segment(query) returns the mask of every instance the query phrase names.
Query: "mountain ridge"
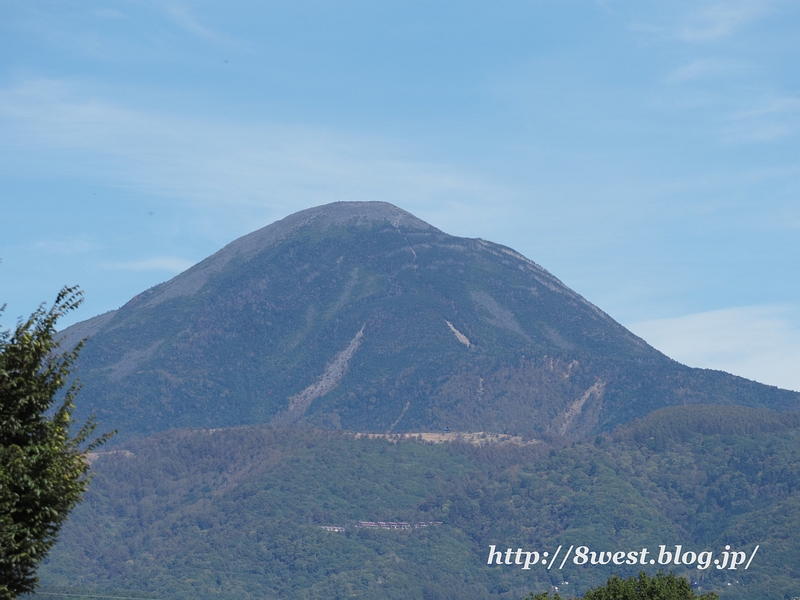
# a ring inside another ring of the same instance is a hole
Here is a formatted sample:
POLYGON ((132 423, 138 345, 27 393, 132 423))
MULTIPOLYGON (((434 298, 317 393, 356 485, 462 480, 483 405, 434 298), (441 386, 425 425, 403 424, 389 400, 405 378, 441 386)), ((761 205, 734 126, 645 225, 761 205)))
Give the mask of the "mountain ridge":
POLYGON ((320 427, 378 432, 395 431, 475 430, 534 436, 550 431, 575 438, 608 429, 666 406, 701 403, 732 404, 787 410, 800 409, 800 394, 774 389, 729 375, 685 367, 658 352, 533 261, 497 243, 449 235, 389 203, 340 203, 307 209, 244 236, 174 278, 134 297, 120 309, 75 325, 62 332, 65 347, 89 335, 77 368, 84 385, 80 410, 96 413, 102 425, 126 431, 122 438, 178 427, 229 426, 274 422, 298 422, 320 427))
MULTIPOLYGON (((178 275, 135 296, 123 307, 147 300, 152 306, 171 298, 196 292, 205 282, 208 276, 220 270, 230 260, 236 256, 247 257, 265 246, 277 244, 292 231, 312 222, 327 219, 329 225, 349 219, 366 219, 369 215, 374 219, 382 217, 395 225, 402 224, 417 225, 421 230, 434 227, 406 212, 386 202, 363 203, 337 202, 331 204, 305 209, 236 239, 218 251, 178 275), (355 206, 356 210, 346 210, 355 206)), ((94 333, 118 312, 119 308, 72 325, 62 332, 62 345, 67 348, 73 347, 82 339, 94 333)))

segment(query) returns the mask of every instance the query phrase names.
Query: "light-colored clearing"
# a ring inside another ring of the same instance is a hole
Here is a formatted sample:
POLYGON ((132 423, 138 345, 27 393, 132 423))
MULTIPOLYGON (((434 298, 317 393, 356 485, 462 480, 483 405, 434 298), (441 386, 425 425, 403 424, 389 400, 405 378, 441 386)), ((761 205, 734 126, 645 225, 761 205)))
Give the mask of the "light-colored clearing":
POLYGON ((363 337, 364 325, 354 337, 346 348, 336 355, 334 359, 326 368, 323 374, 316 382, 297 394, 289 398, 289 413, 296 419, 303 415, 313 400, 326 394, 337 386, 346 373, 349 361, 360 345, 363 337))
POLYGON ((385 433, 390 434, 406 413, 410 406, 410 401, 407 401, 398 418, 390 427, 385 433))
POLYGON ((95 452, 89 452, 87 455, 87 459, 90 464, 94 463, 100 456, 107 455, 119 455, 128 458, 135 457, 134 453, 128 450, 111 450, 113 451, 95 452))
POLYGON ((467 337, 455 328, 452 323, 446 320, 448 326, 455 335, 458 341, 470 348, 471 344, 467 337))
POLYGON ((579 398, 571 405, 564 415, 564 421, 560 428, 558 433, 565 436, 575 418, 579 415, 588 399, 593 395, 600 396, 603 394, 604 388, 604 382, 598 381, 593 385, 579 398))
POLYGON ((455 432, 443 433, 422 432, 418 433, 383 434, 377 433, 355 433, 355 439, 366 438, 383 438, 395 442, 402 440, 418 441, 432 443, 462 442, 476 445, 501 444, 531 445, 541 443, 539 439, 526 441, 520 436, 515 436, 508 434, 481 432, 455 432))

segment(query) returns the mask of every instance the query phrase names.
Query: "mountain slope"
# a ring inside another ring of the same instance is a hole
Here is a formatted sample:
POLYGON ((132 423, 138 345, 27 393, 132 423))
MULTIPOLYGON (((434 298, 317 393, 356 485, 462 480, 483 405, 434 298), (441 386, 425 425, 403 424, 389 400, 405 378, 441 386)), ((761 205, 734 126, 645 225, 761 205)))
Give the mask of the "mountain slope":
POLYGON ((302 211, 240 239, 173 279, 136 296, 122 308, 71 327, 64 332, 66 346, 89 335, 77 369, 84 386, 79 403, 81 414, 97 413, 102 429, 120 428, 122 438, 178 427, 217 427, 274 422, 368 431, 482 430, 537 436, 550 432, 575 438, 635 419, 664 406, 688 404, 736 404, 780 410, 800 410, 800 394, 768 387, 723 373, 686 368, 659 353, 536 264, 508 248, 487 241, 450 236, 390 204, 376 203, 337 203, 302 211))

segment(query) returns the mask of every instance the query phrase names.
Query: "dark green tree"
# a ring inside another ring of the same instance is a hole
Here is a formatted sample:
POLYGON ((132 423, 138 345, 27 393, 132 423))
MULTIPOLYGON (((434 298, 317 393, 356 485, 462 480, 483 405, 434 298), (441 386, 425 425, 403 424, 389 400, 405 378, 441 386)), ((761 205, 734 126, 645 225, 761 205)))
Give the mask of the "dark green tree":
MULTIPOLYGON (((661 572, 652 577, 648 576, 645 572, 640 572, 638 576, 623 579, 616 575, 611 576, 604 586, 592 589, 583 596, 583 600, 717 600, 718 595, 712 592, 698 596, 685 578, 677 576, 672 573, 666 574, 661 572)), ((564 600, 557 592, 552 596, 546 592, 537 594, 530 593, 527 600, 564 600)))
POLYGON ((72 350, 58 354, 55 325, 58 319, 80 305, 82 292, 76 288, 63 288, 51 309, 45 311, 44 304, 26 321, 19 323, 13 332, 6 330, 0 331, 0 600, 12 599, 23 593, 33 592, 37 582, 36 569, 56 540, 58 532, 71 509, 79 502, 88 485, 88 453, 109 438, 111 434, 105 434, 87 443, 97 424, 91 418, 72 435, 74 400, 79 387, 75 382, 68 384, 81 344, 72 350))

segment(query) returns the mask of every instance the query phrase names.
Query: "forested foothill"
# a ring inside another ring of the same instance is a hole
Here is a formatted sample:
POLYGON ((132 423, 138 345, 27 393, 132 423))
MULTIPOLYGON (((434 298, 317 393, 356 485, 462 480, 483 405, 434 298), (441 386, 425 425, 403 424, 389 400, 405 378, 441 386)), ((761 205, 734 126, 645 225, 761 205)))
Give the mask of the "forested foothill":
MULTIPOLYGON (((557 546, 584 545, 599 552, 681 545, 685 549, 722 551, 725 545, 750 552, 757 543, 760 548, 748 570, 671 566, 677 575, 687 577, 698 596, 713 590, 723 599, 792 598, 800 573, 800 415, 739 407, 692 406, 667 408, 610 432, 578 442, 553 438, 538 444, 425 443, 420 441, 359 438, 346 433, 307 428, 262 426, 165 432, 95 455, 95 478, 84 503, 76 509, 42 571, 43 591, 172 598, 508 598, 558 589, 561 596, 579 595, 606 582, 610 575, 636 576, 643 566, 565 565, 563 570, 486 564, 490 545, 553 552, 557 546), (442 525, 396 530, 357 527, 358 521, 438 522, 442 525), (344 531, 329 531, 321 526, 343 527, 344 531)), ((664 567, 645 566, 651 576, 664 567)))

